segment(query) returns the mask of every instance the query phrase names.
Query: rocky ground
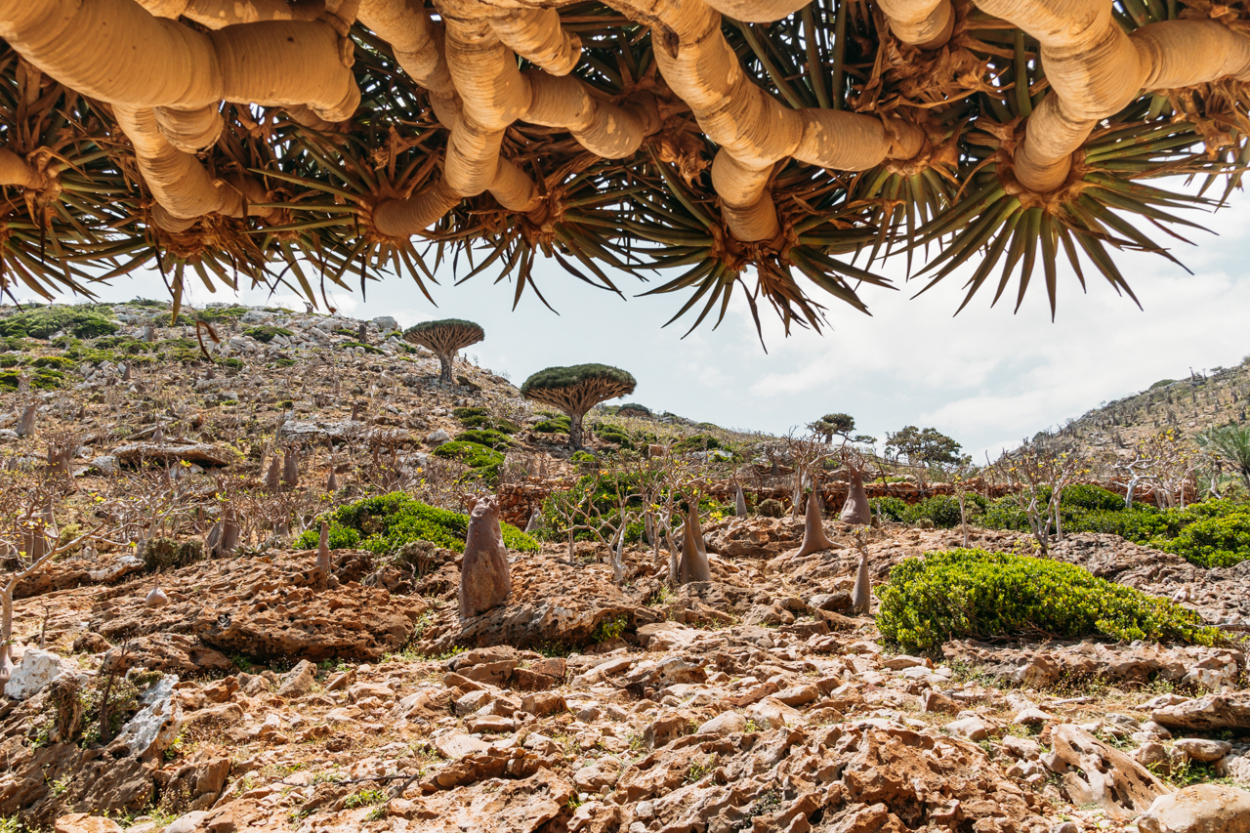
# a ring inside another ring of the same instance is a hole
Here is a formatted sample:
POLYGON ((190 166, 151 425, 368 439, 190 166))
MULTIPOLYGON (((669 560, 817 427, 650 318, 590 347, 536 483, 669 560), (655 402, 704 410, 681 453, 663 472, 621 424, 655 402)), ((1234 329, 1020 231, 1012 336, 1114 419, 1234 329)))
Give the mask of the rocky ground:
MULTIPOLYGON (((667 554, 627 548, 625 581, 614 584, 604 548, 586 543, 511 554, 512 592, 507 605, 463 623, 457 611, 459 555, 442 549, 409 570, 364 551, 336 550, 329 581, 315 574, 313 551, 294 549, 277 513, 303 524, 331 505, 322 485, 333 465, 350 497, 386 482, 447 503, 458 499, 454 477, 416 476, 440 465, 429 452, 458 428, 449 411, 458 404, 486 404, 528 419, 508 381, 465 364, 464 385, 445 389, 430 382, 438 364, 388 337, 388 322, 368 324, 361 342, 358 322, 254 311, 250 321, 221 325, 222 353, 246 359, 228 372, 161 360, 133 368, 82 364, 62 390, 4 395, 11 414, 38 397, 40 426, 33 435, 6 437, 5 458, 43 461, 47 440, 74 428, 76 489, 60 494, 55 513, 88 525, 93 501, 116 508, 117 533, 66 556, 16 587, 14 671, 0 709, 0 814, 33 830, 85 831, 491 831, 663 833, 927 831, 1065 833, 1124 828, 1247 833, 1250 825, 1250 695, 1245 652, 1234 642, 1218 648, 1026 640, 948 643, 937 658, 886 651, 871 616, 849 613, 858 550, 849 526, 825 524, 838 548, 795 558, 803 525, 789 518, 724 519, 704 526, 713 579, 675 589, 666 586, 667 554), (161 493, 201 508, 168 535, 200 541, 220 515, 223 492, 243 516, 240 553, 162 571, 166 607, 143 606, 157 578, 120 536, 157 525, 161 493), (297 436, 306 441, 301 489, 257 498, 275 439, 297 436), (188 477, 152 483, 127 464, 126 446, 143 442, 187 461, 188 477), (292 333, 276 345, 230 332, 267 322, 292 333), (129 515, 123 496, 147 501, 129 515), (1186 813, 1208 826, 1185 827, 1186 813)), ((1111 536, 1081 534, 1055 545, 1052 554, 1106 578, 1180 601, 1236 639, 1250 624, 1250 563, 1212 571, 1111 536)), ((866 532, 874 582, 904 558, 963 544, 961 532, 890 525, 866 532)), ((568 464, 546 436, 521 433, 521 465, 558 477, 568 464)), ((1022 535, 973 529, 972 545, 1011 552, 1028 545, 1022 535)), ((142 338, 151 317, 137 313, 125 332, 142 338)), ((185 328, 156 329, 156 340, 185 337, 185 328)))

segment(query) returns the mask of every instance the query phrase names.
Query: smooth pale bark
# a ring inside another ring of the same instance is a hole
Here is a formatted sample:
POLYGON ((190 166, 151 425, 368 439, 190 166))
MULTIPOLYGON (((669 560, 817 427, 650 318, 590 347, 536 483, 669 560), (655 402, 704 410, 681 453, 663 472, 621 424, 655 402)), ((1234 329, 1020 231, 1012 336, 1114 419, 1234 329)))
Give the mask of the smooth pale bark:
POLYGON ((811 0, 707 0, 708 4, 724 15, 743 22, 756 22, 761 23, 777 21, 806 6, 811 0))
POLYGON ((748 513, 748 509, 743 490, 739 484, 736 488, 735 503, 735 514, 739 517, 747 517, 748 513))
POLYGON ((270 20, 314 20, 326 10, 326 4, 321 0, 233 0, 137 0, 142 6, 155 16, 173 19, 184 16, 208 28, 217 29, 226 26, 270 20))
MULTIPOLYGON (((24 58, 65 85, 114 106, 119 125, 134 145, 139 166, 162 212, 154 212, 158 222, 170 232, 184 231, 194 219, 213 212, 235 217, 245 216, 243 194, 260 187, 245 177, 231 187, 211 177, 192 154, 214 144, 223 128, 219 102, 305 107, 330 122, 348 118, 361 101, 351 70, 351 43, 326 23, 294 20, 251 23, 205 33, 155 15, 133 0, 29 0, 0 6, 0 35, 24 58)), ((177 3, 150 3, 164 13, 176 10, 177 3)), ((264 203, 264 193, 248 197, 264 203)))
POLYGON ((814 492, 808 497, 805 518, 804 536, 800 547, 793 557, 802 557, 820 551, 843 547, 831 541, 824 531, 819 501, 814 492))
POLYGON ((891 32, 900 40, 923 49, 936 49, 949 41, 956 20, 951 0, 877 0, 877 4, 885 16, 891 32))
POLYGON ((1229 76, 1242 81, 1250 80, 1250 38, 1211 20, 1173 20, 1150 24, 1127 34, 1113 17, 1111 0, 977 0, 978 7, 1021 28, 1040 42, 1042 64, 1052 91, 1027 119, 1025 140, 1015 153, 1015 176, 1024 187, 1037 192, 1053 191, 1065 182, 1071 169, 1072 153, 1083 145, 1098 121, 1121 110, 1145 89, 1164 90, 1210 82, 1229 76))
MULTIPOLYGON (((442 49, 449 78, 460 103, 434 98, 436 116, 450 131, 442 177, 408 198, 384 201, 373 210, 374 225, 382 234, 404 238, 429 228, 462 200, 488 191, 504 208, 526 214, 541 211, 541 198, 531 178, 499 154, 505 129, 517 121, 567 129, 588 151, 604 158, 624 158, 636 152, 645 138, 660 129, 659 110, 651 96, 639 96, 637 101, 618 105, 599 100, 581 80, 553 75, 541 70, 519 71, 514 51, 500 38, 499 12, 475 2, 444 0, 438 4, 447 17, 442 49)), ((377 22, 371 9, 362 5, 361 20, 377 22)), ((539 29, 521 27, 516 31, 536 32, 557 17, 551 12, 539 29)), ((385 38, 390 30, 384 27, 379 33, 385 38)))
POLYGON ((678 572, 680 584, 711 580, 710 566, 699 522, 697 507, 692 505, 687 515, 683 530, 682 554, 678 572))
POLYGON ((850 479, 848 494, 840 515, 840 520, 844 523, 855 525, 866 525, 871 523, 871 507, 863 483, 861 471, 854 467, 849 467, 850 479))
POLYGON ((34 190, 44 187, 45 181, 43 176, 21 156, 7 149, 0 149, 0 185, 13 186, 34 190))
POLYGON ((270 217, 274 210, 253 208, 250 204, 265 201, 265 191, 254 179, 236 176, 233 181, 212 177, 194 154, 177 148, 168 140, 159 125, 155 110, 114 105, 114 115, 121 130, 131 140, 140 172, 153 196, 174 223, 161 223, 167 230, 178 231, 187 226, 175 221, 190 220, 213 213, 240 218, 246 214, 270 217))
POLYGON ((542 518, 540 507, 535 507, 532 512, 524 531, 528 534, 538 531, 541 526, 542 518))
POLYGON ((558 14, 554 9, 514 11, 491 19, 490 25, 501 42, 517 54, 554 76, 565 76, 574 68, 581 55, 581 43, 579 38, 564 31, 560 23, 558 14))
MULTIPOLYGON (((791 109, 774 98, 749 77, 721 31, 721 14, 702 0, 609 0, 608 5, 636 18, 661 26, 666 36, 657 40, 655 60, 671 89, 689 106, 705 135, 721 147, 713 166, 713 185, 721 199, 724 217, 735 237, 743 241, 770 240, 781 233, 780 221, 767 193, 767 184, 775 166, 790 156, 809 164, 852 172, 873 167, 887 158, 910 159, 924 147, 924 135, 916 126, 897 120, 884 121, 873 116, 813 108, 791 109)), ((724 2, 743 12, 757 5, 744 2, 724 2)))
POLYGON ((326 23, 294 21, 259 22, 203 33, 173 21, 155 17, 133 0, 25 0, 0 4, 0 35, 21 55, 44 72, 79 92, 109 103, 139 108, 165 107, 192 110, 226 101, 267 106, 307 105, 332 122, 349 117, 361 101, 351 70, 351 45, 326 23))

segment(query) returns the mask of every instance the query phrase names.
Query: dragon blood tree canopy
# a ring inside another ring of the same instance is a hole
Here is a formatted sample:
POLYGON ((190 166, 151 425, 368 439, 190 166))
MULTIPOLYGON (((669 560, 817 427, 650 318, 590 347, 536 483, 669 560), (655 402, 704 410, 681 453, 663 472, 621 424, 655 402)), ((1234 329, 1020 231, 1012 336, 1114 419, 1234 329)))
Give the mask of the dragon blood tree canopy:
POLYGON ((484 340, 484 332, 482 327, 474 322, 458 319, 443 319, 431 321, 422 322, 406 330, 403 335, 407 341, 424 346, 431 350, 439 357, 441 364, 440 381, 447 383, 452 381, 453 360, 458 351, 484 340))
POLYGON ((585 364, 566 367, 551 367, 533 374, 522 384, 520 391, 525 397, 557 408, 570 417, 569 444, 572 449, 582 448, 582 424, 584 415, 596 404, 634 392, 636 381, 632 375, 618 368, 600 364, 585 364))
POLYGON ((965 305, 988 281, 996 298, 1043 282, 1053 310, 1060 259, 1132 295, 1119 267, 1123 249, 1169 254, 1168 226, 1194 225, 1174 211, 1222 204, 1250 161, 1250 0, 682 0, 10 0, 0 4, 0 288, 46 296, 156 266, 171 286, 176 308, 191 274, 206 284, 287 283, 316 305, 327 283, 344 287, 402 272, 425 291, 443 262, 512 279, 517 300, 533 283, 536 260, 549 256, 576 278, 617 293, 620 272, 661 281, 645 294, 684 294, 677 316, 720 317, 739 290, 757 316, 764 300, 789 324, 820 327, 830 297, 864 311, 882 259, 899 256, 927 288, 968 263, 965 305))

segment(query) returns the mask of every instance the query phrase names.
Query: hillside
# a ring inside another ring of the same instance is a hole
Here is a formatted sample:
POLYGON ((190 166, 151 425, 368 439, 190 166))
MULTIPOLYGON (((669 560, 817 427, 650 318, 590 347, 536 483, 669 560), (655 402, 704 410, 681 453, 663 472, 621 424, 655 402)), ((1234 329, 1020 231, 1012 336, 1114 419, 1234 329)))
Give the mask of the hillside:
MULTIPOLYGON (((1244 636, 1250 629, 1250 549, 1193 550, 1185 532, 1216 521, 1238 534, 1250 517, 1240 503, 1185 515, 1136 506, 1087 485, 1063 500, 1073 533, 1051 541, 1043 559, 1010 489, 971 496, 966 531, 951 484, 871 483, 872 521, 842 522, 853 479, 830 462, 821 495, 794 510, 794 484, 828 448, 721 429, 617 399, 589 414, 586 449, 570 450, 567 417, 522 398, 514 382, 461 359, 448 386, 433 355, 404 341, 389 318, 368 321, 224 305, 186 311, 172 326, 166 304, 0 310, 0 580, 15 597, 10 667, 0 707, 0 833, 279 833, 673 833, 677 831, 829 833, 1081 833, 1130 829, 1149 807, 1196 801, 1203 819, 1250 801, 1250 694, 1244 636), (464 613, 462 591, 499 590, 491 607, 464 613), (951 573, 923 574, 966 545, 951 573), (1029 575, 1009 593, 995 583, 1029 575), (735 515, 738 485, 749 514, 735 515)), ((1243 397, 1242 367, 1195 387, 1200 405, 1243 397)), ((1184 383, 1165 388, 1177 410, 1184 383)))
POLYGON ((1230 424, 1245 424, 1250 403, 1250 355, 1240 365, 1230 368, 1218 368, 1181 379, 1161 379, 1145 390, 1099 406, 1074 419, 1070 419, 1052 432, 1040 433, 1031 439, 1035 442, 1051 436, 1071 440, 1095 454, 1126 452, 1138 443, 1161 431, 1173 429, 1184 439, 1209 428, 1230 424))

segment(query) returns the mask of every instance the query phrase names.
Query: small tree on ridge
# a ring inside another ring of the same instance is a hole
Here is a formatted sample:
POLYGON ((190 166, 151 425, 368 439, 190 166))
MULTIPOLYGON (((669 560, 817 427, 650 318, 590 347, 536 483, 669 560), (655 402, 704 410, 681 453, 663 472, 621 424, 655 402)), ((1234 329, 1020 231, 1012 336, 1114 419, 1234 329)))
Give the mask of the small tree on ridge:
POLYGON ((632 375, 618 368, 600 364, 585 364, 565 367, 551 367, 533 374, 522 384, 520 391, 525 397, 557 408, 570 417, 569 447, 577 451, 583 447, 582 423, 585 414, 596 404, 631 393, 635 389, 636 381, 632 375))
POLYGON ((404 331, 405 340, 428 348, 438 356, 441 364, 440 381, 449 384, 453 381, 452 372, 454 358, 460 350, 484 340, 484 329, 479 325, 470 321, 458 319, 444 319, 422 322, 404 331))

